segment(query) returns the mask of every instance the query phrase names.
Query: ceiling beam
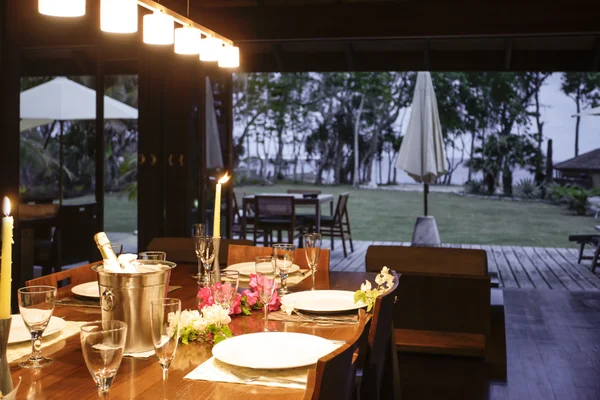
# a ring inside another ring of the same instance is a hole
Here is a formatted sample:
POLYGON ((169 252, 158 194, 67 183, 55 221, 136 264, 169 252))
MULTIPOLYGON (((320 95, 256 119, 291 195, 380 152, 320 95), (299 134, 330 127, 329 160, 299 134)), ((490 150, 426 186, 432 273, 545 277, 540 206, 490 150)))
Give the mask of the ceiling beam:
POLYGON ((513 52, 513 40, 509 39, 505 39, 504 60, 504 69, 508 71, 511 69, 513 52))
POLYGON ((277 67, 277 71, 282 72, 283 72, 283 65, 282 54, 281 45, 276 43, 275 42, 272 46, 272 52, 276 67, 277 67))
POLYGON ((354 52, 353 47, 351 42, 347 42, 346 45, 345 54, 346 58, 347 70, 349 71, 353 71, 355 70, 354 59, 354 52))

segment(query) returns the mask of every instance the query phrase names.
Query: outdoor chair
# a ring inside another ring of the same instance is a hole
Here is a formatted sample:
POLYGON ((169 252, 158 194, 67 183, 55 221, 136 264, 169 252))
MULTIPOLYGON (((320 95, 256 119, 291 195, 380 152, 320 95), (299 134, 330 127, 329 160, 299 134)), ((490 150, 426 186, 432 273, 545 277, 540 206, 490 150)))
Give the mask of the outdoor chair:
POLYGON ((260 232, 263 234, 263 243, 266 247, 274 243, 273 238, 273 232, 277 231, 277 242, 282 242, 282 232, 286 230, 288 243, 293 243, 295 238, 298 236, 301 248, 301 242, 304 231, 304 226, 301 222, 297 220, 295 212, 295 200, 293 196, 260 196, 255 196, 255 216, 253 234, 254 232, 254 244, 257 244, 260 232))
POLYGON ((88 282, 97 280, 97 273, 91 269, 93 264, 88 264, 82 266, 68 269, 30 280, 25 282, 25 286, 37 286, 41 285, 46 286, 52 286, 57 288, 57 299, 58 299, 72 295, 71 288, 77 285, 88 282))
MULTIPOLYGON (((263 256, 272 256, 272 247, 263 247, 248 245, 231 244, 228 251, 227 266, 244 262, 254 262, 256 257, 263 256)), ((321 249, 320 256, 316 269, 322 271, 329 271, 330 253, 329 249, 321 249)), ((310 269, 310 268, 306 259, 305 249, 297 248, 295 254, 294 264, 298 265, 302 269, 310 269)))
MULTIPOLYGON (((322 236, 329 236, 331 240, 331 249, 335 250, 334 241, 335 238, 341 238, 345 258, 347 256, 346 239, 347 237, 349 239, 351 251, 354 251, 347 205, 349 198, 349 193, 346 192, 339 195, 338 200, 334 214, 331 216, 320 216, 321 228, 320 232, 322 236)), ((316 216, 303 216, 305 222, 313 227, 316 226, 316 216)))
POLYGON ((575 242, 580 245, 578 261, 578 264, 580 264, 582 260, 592 260, 591 265, 591 271, 594 272, 598 264, 598 260, 600 255, 600 235, 590 235, 573 235, 569 236, 569 242, 575 242), (585 245, 589 245, 595 248, 593 256, 588 256, 584 255, 585 245))
MULTIPOLYGON (((254 219, 255 211, 251 205, 247 206, 246 213, 245 217, 242 207, 240 209, 237 199, 237 197, 234 192, 233 199, 233 236, 238 235, 240 238, 245 237, 249 229, 249 226, 252 227, 254 223, 254 219)), ((245 196, 246 192, 242 195, 245 196)))
POLYGON ((309 369, 304 400, 327 400, 331 399, 348 400, 356 399, 355 382, 358 355, 364 341, 365 313, 362 309, 359 312, 359 324, 352 338, 344 345, 327 355, 319 359, 315 369, 309 369))

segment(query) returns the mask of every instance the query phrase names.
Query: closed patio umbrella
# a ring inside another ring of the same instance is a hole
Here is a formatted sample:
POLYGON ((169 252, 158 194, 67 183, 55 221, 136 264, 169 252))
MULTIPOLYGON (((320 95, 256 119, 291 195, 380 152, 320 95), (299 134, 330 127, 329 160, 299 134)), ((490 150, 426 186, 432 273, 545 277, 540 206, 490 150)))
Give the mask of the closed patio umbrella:
POLYGON ((223 168, 224 164, 223 163, 222 153, 216 113, 211 83, 209 77, 206 77, 206 145, 206 167, 210 169, 219 168, 223 168))

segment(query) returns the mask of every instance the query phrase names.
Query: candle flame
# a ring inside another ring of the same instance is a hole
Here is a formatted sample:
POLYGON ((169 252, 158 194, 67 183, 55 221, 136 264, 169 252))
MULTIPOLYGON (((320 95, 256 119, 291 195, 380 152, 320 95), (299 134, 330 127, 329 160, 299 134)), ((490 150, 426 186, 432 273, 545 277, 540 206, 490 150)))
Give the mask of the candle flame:
POLYGON ((230 177, 227 172, 218 182, 219 184, 223 184, 227 182, 228 180, 229 182, 230 177))
POLYGON ((8 197, 4 197, 3 202, 3 212, 5 216, 9 216, 10 214, 11 208, 10 199, 9 201, 8 197))

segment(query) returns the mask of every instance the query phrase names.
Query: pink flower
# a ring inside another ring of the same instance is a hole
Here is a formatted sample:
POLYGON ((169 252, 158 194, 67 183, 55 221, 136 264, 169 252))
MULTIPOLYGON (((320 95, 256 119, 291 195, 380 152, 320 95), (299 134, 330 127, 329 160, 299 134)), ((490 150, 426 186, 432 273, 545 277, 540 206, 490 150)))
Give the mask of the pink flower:
POLYGON ((258 287, 259 279, 262 279, 262 276, 258 276, 255 274, 250 274, 250 277, 249 286, 252 290, 254 292, 258 291, 258 287))
POLYGON ((242 292, 242 296, 246 296, 246 301, 249 307, 251 307, 255 306, 258 301, 258 292, 252 291, 248 289, 247 289, 242 292))
POLYGON ((205 307, 208 306, 213 305, 214 303, 210 288, 206 287, 202 287, 199 292, 197 296, 199 300, 198 309, 200 310, 205 307))
POLYGON ((275 288, 275 290, 269 303, 268 308, 269 306, 269 311, 275 311, 279 309, 281 305, 281 302, 277 292, 275 288))
POLYGON ((236 293, 236 294, 230 309, 229 315, 234 315, 241 314, 242 311, 241 306, 241 302, 242 296, 240 293, 236 293))

